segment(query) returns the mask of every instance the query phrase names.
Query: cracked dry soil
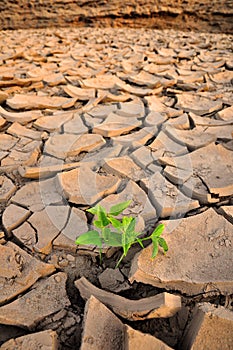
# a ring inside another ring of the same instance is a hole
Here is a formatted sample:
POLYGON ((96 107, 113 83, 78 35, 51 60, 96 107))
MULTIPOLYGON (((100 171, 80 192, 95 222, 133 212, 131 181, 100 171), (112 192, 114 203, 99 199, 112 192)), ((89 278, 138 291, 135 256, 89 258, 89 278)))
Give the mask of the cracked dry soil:
POLYGON ((233 257, 232 253, 233 235, 233 96, 232 92, 233 74, 232 35, 183 32, 170 30, 62 28, 54 29, 0 31, 0 203, 1 217, 0 240, 0 349, 118 349, 213 349, 233 349, 233 257), (114 269, 120 250, 104 248, 104 257, 101 265, 96 247, 77 247, 74 242, 76 237, 91 228, 93 218, 84 210, 99 202, 108 209, 112 205, 129 199, 133 200, 124 214, 137 216, 137 229, 146 235, 161 221, 166 227, 164 235, 170 247, 166 257, 160 253, 152 262, 150 245, 141 251, 139 247, 133 247, 118 269, 114 269))

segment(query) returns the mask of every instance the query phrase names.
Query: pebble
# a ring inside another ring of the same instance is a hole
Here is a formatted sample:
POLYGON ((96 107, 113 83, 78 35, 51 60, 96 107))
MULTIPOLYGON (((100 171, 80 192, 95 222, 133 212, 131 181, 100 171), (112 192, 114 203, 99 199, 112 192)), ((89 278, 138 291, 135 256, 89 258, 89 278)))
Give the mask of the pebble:
POLYGON ((71 262, 74 262, 75 261, 75 257, 73 255, 69 254, 67 254, 66 257, 67 260, 71 262))

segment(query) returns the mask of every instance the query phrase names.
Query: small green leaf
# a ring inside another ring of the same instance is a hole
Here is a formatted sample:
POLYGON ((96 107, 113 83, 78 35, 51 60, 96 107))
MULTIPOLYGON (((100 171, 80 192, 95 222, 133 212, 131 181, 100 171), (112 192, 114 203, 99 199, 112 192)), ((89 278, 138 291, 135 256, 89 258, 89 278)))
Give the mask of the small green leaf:
POLYGON ((164 238, 160 237, 159 236, 158 241, 159 245, 163 248, 165 254, 168 250, 168 246, 167 243, 164 238))
POLYGON ((155 238, 152 242, 153 246, 152 255, 152 259, 153 259, 157 256, 158 252, 158 248, 159 244, 158 246, 158 240, 156 239, 155 238))
POLYGON ((136 240, 143 249, 144 247, 144 246, 141 239, 139 238, 136 239, 136 240))
POLYGON ((86 210, 90 213, 97 216, 97 218, 94 222, 94 225, 101 231, 99 232, 95 230, 89 231, 79 236, 76 240, 76 244, 81 245, 89 244, 97 246, 100 248, 100 255, 104 244, 108 246, 117 247, 122 247, 124 252, 117 263, 118 267, 122 260, 126 256, 130 248, 133 244, 138 243, 144 249, 143 241, 146 240, 151 239, 152 243, 152 260, 157 256, 160 246, 163 250, 165 254, 168 249, 168 245, 164 238, 160 237, 162 235, 165 225, 160 223, 154 230, 150 236, 145 238, 139 238, 142 234, 135 231, 136 223, 136 219, 129 216, 123 216, 121 220, 115 218, 116 216, 123 212, 130 204, 131 200, 117 204, 111 207, 109 213, 107 213, 105 208, 98 204, 95 206, 86 210), (112 231, 112 227, 116 232, 112 231))
POLYGON ((102 232, 102 236, 105 244, 109 246, 120 247, 122 246, 122 236, 121 234, 116 232, 112 232, 109 228, 104 228, 102 232))
POLYGON ((135 230, 136 219, 134 218, 129 218, 132 219, 128 221, 128 225, 125 229, 124 227, 125 239, 125 243, 131 245, 137 242, 137 238, 140 234, 136 232, 135 232, 134 228, 135 230))
POLYGON ((98 205, 97 206, 97 213, 98 219, 101 223, 102 227, 104 227, 108 225, 109 223, 109 221, 107 217, 106 211, 102 206, 98 205))
POLYGON ((85 211, 87 211, 94 215, 98 214, 97 213, 97 206, 90 208, 85 211))
POLYGON ((75 243, 78 245, 89 245, 87 244, 95 245, 99 247, 102 247, 102 241, 100 236, 98 232, 94 230, 92 230, 87 232, 86 232, 82 234, 76 239, 75 243))
POLYGON ((131 244, 131 245, 137 242, 137 239, 138 233, 137 233, 133 231, 131 232, 126 232, 125 237, 125 244, 131 244))
POLYGON ((153 237, 160 237, 163 232, 163 231, 165 227, 165 225, 163 224, 159 224, 155 229, 151 235, 151 239, 153 237))
POLYGON ((121 221, 120 221, 113 217, 108 217, 109 220, 114 228, 119 229, 120 229, 120 228, 122 225, 121 221))
POLYGON ((122 219, 122 224, 124 231, 128 230, 131 231, 133 227, 134 225, 135 227, 135 218, 124 216, 122 219))
POLYGON ((125 216, 125 217, 122 218, 122 224, 123 228, 122 235, 122 243, 124 255, 127 255, 127 253, 132 244, 136 243, 135 239, 137 234, 134 232, 135 222, 135 218, 125 216))
POLYGON ((130 243, 131 244, 136 243, 137 239, 138 234, 139 235, 137 232, 133 231, 126 231, 125 236, 125 242, 126 244, 130 243))
POLYGON ((134 232, 136 223, 136 219, 131 217, 130 218, 130 219, 127 229, 128 232, 134 232))
POLYGON ((93 222, 94 226, 96 226, 98 228, 102 228, 103 227, 101 221, 97 220, 94 220, 93 222))
POLYGON ((111 215, 116 216, 120 214, 122 212, 128 207, 131 202, 131 200, 129 200, 118 204, 111 207, 109 213, 111 215))

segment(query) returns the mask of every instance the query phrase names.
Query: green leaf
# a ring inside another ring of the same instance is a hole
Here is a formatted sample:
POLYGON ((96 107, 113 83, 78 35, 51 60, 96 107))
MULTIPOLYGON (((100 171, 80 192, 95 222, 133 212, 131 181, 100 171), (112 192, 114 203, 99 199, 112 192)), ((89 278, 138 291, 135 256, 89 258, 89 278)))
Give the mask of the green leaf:
POLYGON ((137 237, 141 234, 136 232, 135 231, 136 219, 134 218, 130 218, 130 220, 124 222, 126 227, 124 228, 125 240, 125 244, 129 244, 131 245, 137 242, 137 237))
POLYGON ((163 231, 165 227, 165 225, 163 224, 159 224, 155 229, 151 235, 150 237, 152 238, 153 237, 160 237, 163 232, 163 231))
POLYGON ((139 234, 137 232, 133 231, 129 232, 126 232, 125 235, 125 244, 131 244, 131 245, 137 242, 137 237, 139 234))
POLYGON ((111 215, 116 216, 120 214, 122 212, 128 207, 131 202, 131 200, 129 200, 118 204, 111 207, 109 213, 111 215))
POLYGON ((95 227, 96 225, 96 227, 101 229, 103 227, 101 221, 97 220, 94 220, 93 223, 95 227))
POLYGON ((158 246, 159 248, 158 241, 159 240, 155 239, 152 241, 153 246, 152 255, 152 259, 153 259, 157 256, 158 252, 158 246))
POLYGON ((105 244, 109 246, 117 247, 121 247, 122 245, 122 236, 121 234, 116 232, 112 232, 109 228, 104 228, 102 232, 102 236, 105 244))
POLYGON ((159 245, 163 248, 165 254, 168 250, 168 246, 167 243, 164 238, 160 237, 159 236, 158 241, 159 245))
POLYGON ((114 228, 119 229, 120 229, 122 225, 121 221, 118 220, 113 217, 108 217, 109 220, 114 228))
POLYGON ((94 215, 97 215, 97 206, 90 208, 85 211, 87 211, 94 215))
POLYGON ((127 228, 127 232, 134 232, 136 223, 136 219, 131 217, 130 216, 130 220, 127 228))
POLYGON ((102 226, 103 227, 107 226, 109 223, 109 221, 107 217, 106 211, 102 206, 98 205, 97 206, 97 213, 98 219, 100 222, 102 226))
POLYGON ((127 251, 126 248, 126 244, 127 246, 126 241, 126 237, 125 233, 122 233, 122 242, 123 252, 125 256, 127 251))
POLYGON ((123 216, 121 220, 115 218, 116 216, 123 212, 130 204, 132 200, 128 200, 111 207, 109 213, 107 213, 105 208, 98 204, 95 206, 86 210, 90 213, 97 216, 97 220, 94 221, 94 225, 101 231, 99 232, 95 230, 89 231, 79 236, 76 240, 76 244, 81 245, 89 244, 97 246, 100 248, 100 256, 103 244, 114 247, 122 247, 124 252, 117 263, 118 267, 124 256, 126 256, 131 246, 136 243, 140 244, 141 247, 144 248, 143 241, 146 240, 151 239, 152 243, 152 260, 157 256, 160 246, 163 250, 165 254, 168 249, 168 245, 164 238, 160 237, 162 235, 165 225, 160 223, 154 230, 150 236, 145 238, 139 238, 141 234, 135 231, 136 223, 136 219, 129 216, 123 216), (111 231, 111 227, 117 231, 111 231))
POLYGON ((135 232, 131 232, 131 234, 126 235, 125 242, 125 244, 129 244, 131 245, 135 243, 137 243, 137 235, 139 235, 135 232))
POLYGON ((124 216, 122 219, 122 224, 124 231, 129 230, 129 231, 132 230, 133 225, 136 226, 134 225, 135 219, 131 217, 124 216))
POLYGON ((141 239, 139 238, 136 239, 136 240, 143 249, 144 247, 144 246, 141 239))
POLYGON ((99 247, 102 247, 102 241, 100 236, 98 232, 99 231, 92 230, 87 232, 86 232, 82 234, 76 239, 75 243, 78 245, 89 245, 87 244, 95 245, 99 247))

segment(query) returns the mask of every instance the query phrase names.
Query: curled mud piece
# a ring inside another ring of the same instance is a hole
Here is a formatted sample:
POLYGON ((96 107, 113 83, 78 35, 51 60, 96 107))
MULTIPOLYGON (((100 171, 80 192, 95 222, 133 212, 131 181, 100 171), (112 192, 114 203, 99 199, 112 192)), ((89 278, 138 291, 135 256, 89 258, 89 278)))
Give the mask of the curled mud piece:
POLYGON ((173 316, 180 310, 181 306, 181 297, 173 295, 165 292, 151 297, 145 298, 138 300, 130 300, 125 298, 106 291, 100 289, 91 284, 85 277, 81 277, 79 280, 75 281, 75 286, 78 288, 83 299, 87 300, 93 295, 113 311, 122 317, 132 321, 141 320, 160 317, 164 318, 173 316))

